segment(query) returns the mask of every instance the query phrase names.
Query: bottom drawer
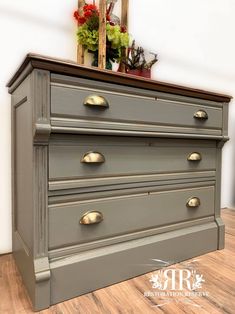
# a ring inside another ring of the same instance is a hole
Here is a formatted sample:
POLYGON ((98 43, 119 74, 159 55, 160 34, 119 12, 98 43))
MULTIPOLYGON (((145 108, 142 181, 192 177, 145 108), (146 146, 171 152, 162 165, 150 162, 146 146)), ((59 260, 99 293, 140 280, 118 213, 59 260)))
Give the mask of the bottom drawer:
POLYGON ((59 247, 93 241, 100 239, 157 227, 160 226, 213 215, 214 213, 214 186, 207 186, 209 187, 193 188, 148 193, 88 200, 64 204, 49 205, 49 248, 52 249, 59 247), (82 217, 84 217, 82 222, 92 224, 81 224, 82 217))

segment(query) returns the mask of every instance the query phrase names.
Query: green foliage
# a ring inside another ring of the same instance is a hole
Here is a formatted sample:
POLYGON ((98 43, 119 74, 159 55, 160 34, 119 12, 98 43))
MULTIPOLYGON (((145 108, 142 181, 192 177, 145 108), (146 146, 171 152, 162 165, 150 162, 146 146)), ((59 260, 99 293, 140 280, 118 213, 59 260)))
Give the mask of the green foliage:
MULTIPOLYGON (((106 27, 107 35, 107 47, 111 46, 110 47, 110 48, 116 50, 116 54, 114 60, 118 60, 120 56, 121 48, 124 47, 128 47, 129 45, 129 35, 130 34, 121 32, 121 29, 119 25, 117 25, 113 26, 109 24, 108 23, 106 27)), ((99 36, 99 34, 98 29, 93 29, 94 24, 90 25, 85 23, 85 24, 79 27, 77 33, 79 45, 80 44, 86 47, 84 48, 94 52, 98 50, 99 36)))
POLYGON ((78 28, 77 37, 78 35, 78 42, 86 48, 84 49, 92 50, 90 51, 95 51, 98 49, 99 35, 98 30, 89 30, 88 26, 86 23, 78 28))
POLYGON ((119 25, 117 25, 113 26, 109 24, 107 24, 106 28, 107 34, 107 38, 111 43, 111 47, 115 49, 118 49, 124 47, 128 47, 129 45, 129 34, 127 33, 122 33, 119 25))

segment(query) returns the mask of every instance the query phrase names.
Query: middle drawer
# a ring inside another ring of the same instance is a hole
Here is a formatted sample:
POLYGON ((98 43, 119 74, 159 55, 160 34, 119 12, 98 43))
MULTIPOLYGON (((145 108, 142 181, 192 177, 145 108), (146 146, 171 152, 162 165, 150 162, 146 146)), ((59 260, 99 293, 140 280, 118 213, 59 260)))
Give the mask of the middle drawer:
POLYGON ((216 166, 216 149, 214 141, 202 140, 155 139, 147 138, 140 138, 97 136, 69 135, 61 136, 53 135, 49 147, 49 180, 62 180, 90 178, 96 178, 112 176, 127 176, 142 174, 166 173, 192 171, 215 170, 216 166))

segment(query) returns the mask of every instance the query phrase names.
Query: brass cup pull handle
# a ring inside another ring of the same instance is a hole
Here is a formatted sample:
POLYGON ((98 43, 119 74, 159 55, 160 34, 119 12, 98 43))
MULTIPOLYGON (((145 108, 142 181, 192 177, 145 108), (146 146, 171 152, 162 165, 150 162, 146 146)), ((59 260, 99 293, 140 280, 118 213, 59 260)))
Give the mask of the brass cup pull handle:
POLYGON ((88 152, 84 154, 84 155, 81 159, 81 163, 88 163, 86 164, 90 163, 97 164, 104 163, 105 161, 105 156, 98 152, 95 152, 91 151, 93 152, 88 152))
POLYGON ((198 110, 200 111, 195 112, 194 117, 195 119, 200 120, 206 120, 208 119, 208 115, 206 111, 202 110, 198 110))
POLYGON ((187 201, 186 206, 190 208, 196 208, 200 206, 201 205, 201 201, 200 200, 198 197, 192 197, 187 201))
POLYGON ((88 106, 92 108, 101 108, 105 109, 109 108, 109 104, 107 100, 103 97, 98 95, 91 95, 87 97, 86 97, 83 104, 85 105, 83 106, 88 106))
POLYGON ((192 152, 187 158, 188 161, 192 161, 195 162, 203 160, 202 159, 202 157, 200 153, 196 152, 192 152))
POLYGON ((103 214, 101 212, 97 211, 91 211, 86 213, 81 217, 80 222, 80 224, 83 225, 90 225, 97 224, 103 221, 104 217, 103 219, 103 214))

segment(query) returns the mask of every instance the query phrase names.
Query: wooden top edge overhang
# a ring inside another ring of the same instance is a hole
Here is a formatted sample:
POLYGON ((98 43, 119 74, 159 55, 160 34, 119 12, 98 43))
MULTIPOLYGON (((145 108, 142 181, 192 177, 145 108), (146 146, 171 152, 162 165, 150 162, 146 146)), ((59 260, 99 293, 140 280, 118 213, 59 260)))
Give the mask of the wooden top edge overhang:
POLYGON ((36 54, 28 53, 24 60, 16 72, 7 84, 10 92, 12 92, 28 74, 34 69, 38 69, 47 70, 53 73, 68 75, 93 80, 97 80, 105 82, 123 85, 162 92, 203 99, 218 102, 229 102, 232 98, 231 96, 213 92, 167 83, 162 82, 135 76, 129 75, 108 70, 103 70, 93 67, 88 67, 83 65, 79 65, 74 61, 58 59, 36 54), (25 76, 21 74, 25 72, 25 76), (13 84, 16 85, 13 89, 13 84), (29 71, 26 71, 27 67, 29 71))

